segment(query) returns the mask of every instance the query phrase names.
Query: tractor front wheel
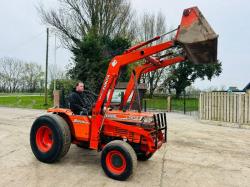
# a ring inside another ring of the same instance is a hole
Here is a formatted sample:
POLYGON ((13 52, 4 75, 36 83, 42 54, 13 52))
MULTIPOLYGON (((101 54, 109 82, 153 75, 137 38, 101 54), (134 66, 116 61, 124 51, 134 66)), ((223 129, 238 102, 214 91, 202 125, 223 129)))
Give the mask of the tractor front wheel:
POLYGON ((71 143, 71 135, 69 127, 65 120, 61 117, 57 115, 53 114, 47 114, 49 115, 45 115, 41 116, 35 120, 32 126, 30 134, 30 142, 31 148, 36 158, 41 161, 47 163, 52 163, 58 160, 64 156, 68 151, 70 147, 71 143))
POLYGON ((125 180, 130 177, 133 173, 137 165, 137 160, 135 152, 131 146, 127 143, 123 141, 119 140, 114 140, 107 144, 102 151, 101 160, 102 167, 104 171, 109 177, 114 179, 117 180, 125 180))

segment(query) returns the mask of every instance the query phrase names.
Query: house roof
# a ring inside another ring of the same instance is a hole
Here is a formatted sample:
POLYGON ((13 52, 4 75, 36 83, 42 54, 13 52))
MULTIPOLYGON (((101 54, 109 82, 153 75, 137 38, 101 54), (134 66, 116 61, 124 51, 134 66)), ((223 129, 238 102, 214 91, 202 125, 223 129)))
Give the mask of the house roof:
POLYGON ((246 91, 250 89, 250 84, 249 82, 243 90, 244 91, 246 91))

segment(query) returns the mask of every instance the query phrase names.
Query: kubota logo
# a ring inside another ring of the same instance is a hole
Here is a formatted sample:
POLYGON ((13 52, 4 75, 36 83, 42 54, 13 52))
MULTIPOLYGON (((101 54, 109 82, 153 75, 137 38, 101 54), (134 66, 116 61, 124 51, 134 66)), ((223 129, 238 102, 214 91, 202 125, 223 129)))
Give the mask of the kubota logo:
POLYGON ((101 100, 103 93, 105 90, 107 86, 108 80, 109 82, 110 75, 107 75, 103 84, 103 85, 99 99, 100 100, 101 100))

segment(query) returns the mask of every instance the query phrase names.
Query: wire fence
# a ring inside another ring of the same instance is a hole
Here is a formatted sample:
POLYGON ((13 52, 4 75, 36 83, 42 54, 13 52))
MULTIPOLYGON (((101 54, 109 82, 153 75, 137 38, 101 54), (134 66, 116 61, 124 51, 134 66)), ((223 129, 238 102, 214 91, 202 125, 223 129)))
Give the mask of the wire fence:
POLYGON ((156 110, 161 111, 176 112, 194 116, 198 116, 199 104, 199 94, 183 94, 176 98, 175 96, 167 95, 155 96, 152 98, 144 98, 143 101, 143 110, 146 111, 152 111, 156 110))

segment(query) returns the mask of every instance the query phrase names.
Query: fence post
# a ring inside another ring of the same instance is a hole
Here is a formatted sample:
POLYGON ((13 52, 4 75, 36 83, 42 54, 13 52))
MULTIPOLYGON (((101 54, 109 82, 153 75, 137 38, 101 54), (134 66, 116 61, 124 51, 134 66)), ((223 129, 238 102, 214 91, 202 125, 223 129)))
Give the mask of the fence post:
POLYGON ((203 106, 202 93, 200 93, 199 100, 199 118, 202 119, 203 119, 203 113, 204 109, 203 106))
POLYGON ((239 95, 240 99, 240 101, 239 105, 240 109, 239 108, 240 112, 240 124, 243 124, 244 119, 243 121, 244 117, 244 100, 243 95, 239 95))
POLYGON ((184 114, 186 114, 186 93, 184 89, 184 114))
POLYGON ((205 115, 205 119, 208 120, 208 93, 205 93, 204 96, 205 101, 204 99, 204 101, 205 115))
MULTIPOLYGON (((236 123, 237 123, 237 119, 238 121, 237 116, 237 96, 238 95, 234 94, 234 100, 233 105, 234 103, 233 114, 233 119, 234 117, 233 122, 236 123)), ((239 107, 238 110, 240 109, 239 107)))
POLYGON ((208 120, 212 120, 212 114, 211 116, 212 112, 212 107, 213 97, 213 93, 209 92, 211 93, 208 93, 208 99, 207 97, 208 101, 208 120))
POLYGON ((171 112, 171 98, 170 94, 167 98, 167 111, 170 112, 171 112))
POLYGON ((60 91, 58 90, 54 90, 53 92, 54 100, 53 98, 53 103, 55 108, 60 107, 60 91))
POLYGON ((247 123, 250 123, 250 91, 249 89, 247 93, 248 101, 248 118, 247 123))
POLYGON ((242 123, 248 123, 248 115, 247 117, 249 107, 248 104, 248 96, 247 92, 244 96, 244 122, 242 123))
POLYGON ((226 98, 227 100, 227 95, 224 91, 223 96, 223 100, 224 104, 222 105, 224 105, 223 110, 223 121, 226 122, 227 120, 227 105, 226 98))

